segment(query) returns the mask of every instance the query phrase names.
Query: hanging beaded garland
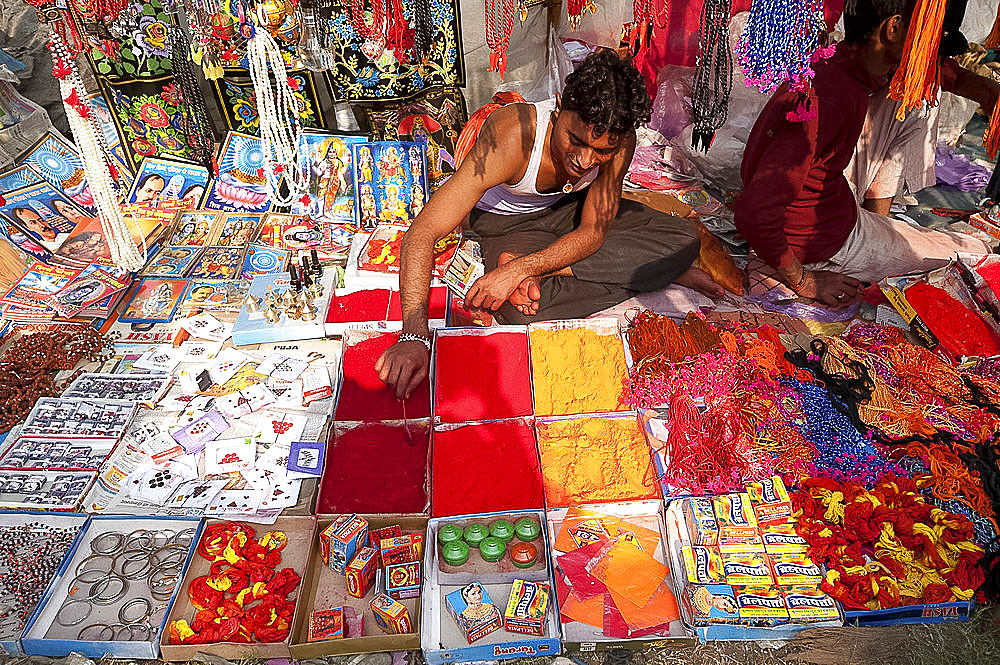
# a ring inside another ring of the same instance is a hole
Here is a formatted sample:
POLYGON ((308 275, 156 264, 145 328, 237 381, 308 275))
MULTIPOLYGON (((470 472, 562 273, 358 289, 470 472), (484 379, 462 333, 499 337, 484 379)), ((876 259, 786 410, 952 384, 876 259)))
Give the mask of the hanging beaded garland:
POLYGON ((255 99, 260 120, 260 137, 264 148, 265 166, 261 175, 266 180, 269 197, 274 205, 287 206, 307 196, 307 182, 298 155, 302 129, 298 115, 298 104, 287 73, 282 55, 275 41, 264 27, 264 17, 258 7, 258 23, 256 27, 246 24, 253 32, 247 47, 247 58, 250 77, 253 83, 255 99), (282 185, 283 176, 286 187, 283 194, 282 185))
POLYGON ((414 32, 409 25, 404 15, 401 0, 372 0, 369 21, 364 10, 363 0, 351 0, 347 13, 354 31, 363 41, 361 48, 362 53, 371 60, 377 60, 387 48, 392 51, 398 62, 406 63, 414 46, 414 32))
POLYGON ((699 45, 700 51, 696 67, 691 97, 694 125, 692 136, 692 149, 708 151, 718 129, 724 125, 728 114, 728 104, 732 86, 733 66, 732 55, 729 48, 729 24, 731 12, 731 0, 705 0, 701 15, 699 45))
POLYGON ((414 54, 417 61, 421 62, 426 55, 430 53, 435 26, 432 19, 429 0, 413 0, 413 24, 414 34, 413 38, 414 48, 414 54))
POLYGON ((821 32, 826 28, 821 0, 753 0, 747 24, 740 38, 736 51, 748 87, 757 87, 763 94, 770 94, 782 83, 788 82, 794 91, 806 91, 815 73, 810 65, 833 54, 833 47, 821 49, 819 39, 821 32))
POLYGON ((485 0, 485 31, 486 43, 490 50, 490 58, 489 71, 499 72, 502 81, 508 64, 506 54, 513 28, 515 0, 485 0))
POLYGON ((111 345, 115 338, 103 336, 100 332, 90 326, 78 326, 55 331, 47 331, 21 335, 14 340, 0 358, 0 374, 4 379, 0 384, 0 432, 7 432, 12 426, 22 423, 39 397, 58 396, 81 372, 76 372, 57 386, 53 375, 58 371, 72 369, 84 358, 93 361, 103 360, 110 356, 111 345))
POLYGON ((178 27, 168 28, 171 42, 171 64, 180 99, 181 119, 181 132, 187 137, 188 153, 191 158, 217 174, 218 171, 214 156, 215 151, 214 137, 206 106, 195 73, 191 59, 191 50, 178 27))
POLYGON ((571 29, 576 30, 584 13, 589 13, 593 14, 597 11, 593 0, 567 0, 566 9, 567 7, 567 18, 571 29))

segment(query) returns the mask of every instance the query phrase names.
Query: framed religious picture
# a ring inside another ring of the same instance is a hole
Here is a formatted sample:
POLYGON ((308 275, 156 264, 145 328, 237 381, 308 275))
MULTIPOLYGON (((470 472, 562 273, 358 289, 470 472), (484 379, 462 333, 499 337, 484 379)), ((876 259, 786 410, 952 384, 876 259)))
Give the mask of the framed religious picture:
POLYGON ((51 252, 56 252, 75 229, 79 225, 92 217, 60 191, 47 182, 40 182, 14 191, 5 193, 3 202, 0 206, 0 213, 15 226, 19 228, 27 237, 51 252))
POLYGON ((96 213, 96 206, 86 180, 82 160, 76 147, 55 133, 49 132, 37 141, 35 145, 20 156, 16 163, 29 166, 56 189, 91 214, 96 213))
POLYGON ((422 144, 407 142, 375 142, 354 145, 354 171, 357 218, 361 227, 366 230, 373 230, 377 224, 384 222, 408 224, 422 209, 425 203, 427 190, 425 149, 422 144))
POLYGON ((198 165, 157 158, 147 157, 139 164, 139 169, 127 198, 127 203, 147 203, 154 204, 161 200, 177 200, 185 202, 188 209, 197 209, 204 196, 209 179, 208 169, 198 165))
POLYGON ((175 311, 188 286, 188 281, 183 279, 144 278, 139 283, 133 295, 119 319, 122 323, 165 323, 171 321, 175 311))
POLYGON ((434 192, 455 170, 455 150, 458 137, 468 118, 467 106, 461 89, 455 86, 436 86, 402 99, 377 103, 357 104, 353 106, 359 125, 370 132, 374 141, 410 141, 424 144, 427 157, 427 177, 430 194, 434 192))
POLYGON ((201 247, 212 244, 221 224, 222 212, 210 210, 193 210, 178 213, 167 235, 167 244, 175 245, 201 247))
POLYGON ((0 174, 0 193, 6 193, 20 188, 39 183, 43 181, 42 177, 29 166, 23 165, 0 174))
POLYGON ((200 247, 178 246, 167 245, 161 248, 159 252, 147 262, 140 274, 146 276, 169 277, 184 277, 199 256, 202 251, 200 247))
POLYGON ((220 232, 215 244, 221 246, 243 246, 256 237, 261 225, 263 214, 224 213, 220 232))
POLYGON ((266 166, 265 149, 259 138, 244 134, 230 132, 220 150, 219 165, 219 174, 213 182, 204 200, 203 207, 207 209, 240 212, 268 212, 272 207, 265 171, 266 166))
POLYGON ((363 136, 342 136, 313 132, 303 132, 300 138, 299 153, 303 172, 308 175, 308 199, 294 202, 290 213, 305 215, 316 221, 338 223, 355 223, 355 196, 352 146, 367 141, 363 136))

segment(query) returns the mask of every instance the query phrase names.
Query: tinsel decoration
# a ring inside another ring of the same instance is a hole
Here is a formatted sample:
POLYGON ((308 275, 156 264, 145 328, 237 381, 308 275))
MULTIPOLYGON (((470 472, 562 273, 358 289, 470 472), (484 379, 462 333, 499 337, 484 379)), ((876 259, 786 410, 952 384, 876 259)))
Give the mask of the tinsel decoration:
POLYGON ((716 131, 725 124, 732 84, 733 70, 733 61, 729 46, 729 26, 731 11, 731 0, 706 0, 702 8, 699 41, 700 51, 696 66, 691 96, 694 125, 692 137, 692 149, 708 151, 714 139, 716 131))
POLYGON ((171 65, 180 99, 181 123, 180 131, 186 138, 189 158, 208 168, 210 172, 217 173, 217 166, 214 158, 215 148, 213 132, 202 93, 199 86, 191 59, 191 50, 179 27, 168 27, 171 44, 171 65))
POLYGON ((896 118, 900 121, 904 120, 907 113, 913 109, 922 106, 925 102, 934 106, 937 102, 940 75, 938 54, 943 28, 947 0, 917 0, 910 23, 904 47, 902 59, 890 84, 888 98, 902 102, 896 118))
POLYGON ((568 22, 572 30, 576 30, 584 13, 590 13, 592 14, 596 12, 596 7, 593 0, 567 0, 566 9, 568 22))
POLYGON ((791 0, 787 2, 776 2, 772 0, 753 0, 747 24, 740 38, 736 51, 748 87, 755 87, 765 94, 770 94, 781 84, 788 82, 792 90, 799 92, 807 90, 814 75, 811 64, 832 54, 832 49, 822 49, 819 42, 820 34, 826 28, 821 0, 791 0))
POLYGON ((515 0, 485 0, 485 31, 486 43, 490 50, 490 62, 488 71, 497 71, 503 81, 507 65, 506 54, 513 28, 515 5, 515 0))

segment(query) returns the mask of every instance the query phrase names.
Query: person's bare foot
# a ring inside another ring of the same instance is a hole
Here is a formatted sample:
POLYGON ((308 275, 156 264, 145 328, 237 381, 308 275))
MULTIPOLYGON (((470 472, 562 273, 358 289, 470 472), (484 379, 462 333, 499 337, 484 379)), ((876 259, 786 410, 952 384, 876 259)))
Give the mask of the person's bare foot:
MULTIPOLYGON (((537 313, 541 295, 537 278, 530 277, 523 280, 507 300, 521 313, 526 316, 530 316, 537 313)), ((517 258, 517 255, 509 252, 502 252, 498 258, 498 267, 504 265, 517 258)))
POLYGON ((718 284, 702 269, 693 266, 675 279, 674 283, 697 291, 713 299, 720 299, 725 295, 725 291, 723 287, 718 284))

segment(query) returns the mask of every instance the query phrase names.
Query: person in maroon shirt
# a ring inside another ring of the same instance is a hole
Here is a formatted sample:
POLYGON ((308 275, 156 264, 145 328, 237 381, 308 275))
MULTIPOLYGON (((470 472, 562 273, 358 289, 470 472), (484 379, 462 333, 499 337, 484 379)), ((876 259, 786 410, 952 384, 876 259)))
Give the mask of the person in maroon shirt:
POLYGON ((846 36, 832 57, 814 66, 816 74, 809 96, 809 110, 804 120, 790 118, 800 99, 784 85, 769 100, 750 133, 742 164, 744 191, 736 201, 734 222, 757 256, 796 295, 841 308, 856 300, 862 282, 876 281, 890 274, 931 269, 945 264, 957 251, 981 254, 990 251, 984 243, 968 236, 916 227, 861 208, 845 174, 861 136, 872 95, 882 90, 900 62, 914 0, 857 0, 853 12, 845 16, 846 36))

